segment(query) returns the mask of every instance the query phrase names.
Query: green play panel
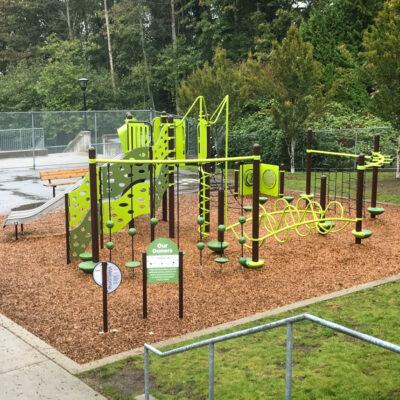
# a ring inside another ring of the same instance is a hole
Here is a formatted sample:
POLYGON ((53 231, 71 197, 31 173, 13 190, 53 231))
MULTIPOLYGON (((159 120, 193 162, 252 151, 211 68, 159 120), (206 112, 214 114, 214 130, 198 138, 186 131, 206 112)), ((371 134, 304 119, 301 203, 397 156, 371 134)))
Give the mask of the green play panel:
POLYGON ((379 215, 385 212, 384 208, 380 207, 370 207, 367 209, 370 214, 373 215, 379 215))
POLYGON ((207 243, 207 247, 214 252, 218 254, 222 254, 224 250, 228 247, 229 244, 226 242, 225 241, 221 243, 222 242, 216 241, 211 241, 207 243))
POLYGON ((360 231, 353 230, 352 233, 353 234, 355 238, 360 239, 366 239, 372 236, 372 231, 367 229, 362 229, 364 230, 360 231))
POLYGON ((81 262, 78 266, 78 268, 86 273, 92 273, 97 263, 96 263, 92 261, 83 261, 85 262, 81 262))
POLYGON ((136 268, 141 266, 141 263, 138 261, 128 261, 125 265, 125 267, 130 268, 136 268))
POLYGON ((91 261, 92 259, 92 254, 88 252, 84 252, 79 254, 79 258, 83 261, 91 261))

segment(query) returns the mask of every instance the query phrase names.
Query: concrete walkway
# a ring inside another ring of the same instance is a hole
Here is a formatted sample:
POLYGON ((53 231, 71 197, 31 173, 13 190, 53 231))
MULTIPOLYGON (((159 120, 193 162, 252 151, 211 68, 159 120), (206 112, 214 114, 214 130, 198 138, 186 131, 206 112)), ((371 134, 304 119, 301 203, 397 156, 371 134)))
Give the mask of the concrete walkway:
POLYGON ((3 326, 0 326, 0 400, 102 400, 106 398, 97 393, 77 378, 72 375, 45 355, 35 348, 30 345, 3 326))

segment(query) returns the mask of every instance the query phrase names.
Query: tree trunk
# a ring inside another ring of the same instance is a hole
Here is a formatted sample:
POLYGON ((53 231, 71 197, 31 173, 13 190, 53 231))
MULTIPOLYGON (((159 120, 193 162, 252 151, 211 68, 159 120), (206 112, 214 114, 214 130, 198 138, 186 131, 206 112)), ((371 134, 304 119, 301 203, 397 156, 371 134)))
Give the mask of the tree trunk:
MULTIPOLYGON (((171 27, 172 39, 173 55, 175 60, 176 62, 177 51, 177 41, 176 30, 175 9, 175 0, 170 0, 171 8, 171 27)), ((177 63, 175 62, 173 64, 174 72, 173 70, 174 80, 174 92, 173 96, 174 96, 175 107, 176 111, 178 110, 177 103, 178 80, 178 79, 176 67, 177 63)))
POLYGON ((66 16, 68 31, 68 36, 69 40, 73 40, 73 33, 72 28, 70 15, 69 0, 65 0, 66 10, 66 16))
POLYGON ((145 67, 146 72, 145 77, 147 89, 148 94, 151 107, 154 111, 155 107, 153 95, 151 88, 151 77, 150 70, 148 65, 146 49, 145 45, 144 30, 142 19, 144 14, 142 1, 141 0, 139 1, 140 9, 139 21, 140 31, 141 44, 143 55, 143 60, 145 67))
POLYGON ((400 135, 398 138, 398 144, 396 152, 396 178, 400 178, 400 135))
POLYGON ((291 173, 294 173, 295 171, 295 155, 296 141, 293 137, 290 141, 290 149, 289 153, 290 161, 290 169, 291 173))
POLYGON ((110 74, 112 87, 114 96, 116 96, 116 86, 115 81, 114 68, 112 50, 111 39, 109 23, 109 17, 107 4, 107 0, 104 0, 104 7, 105 19, 107 38, 108 50, 108 54, 110 70, 110 74))

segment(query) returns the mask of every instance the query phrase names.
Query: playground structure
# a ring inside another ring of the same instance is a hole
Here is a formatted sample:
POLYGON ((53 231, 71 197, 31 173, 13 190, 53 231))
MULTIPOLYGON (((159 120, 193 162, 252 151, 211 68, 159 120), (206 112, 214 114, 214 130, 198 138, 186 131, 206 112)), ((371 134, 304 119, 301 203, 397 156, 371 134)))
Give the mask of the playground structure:
POLYGON ((169 238, 176 238, 178 246, 180 241, 179 194, 180 171, 191 166, 197 166, 199 190, 197 220, 199 236, 197 244, 201 266, 203 250, 207 248, 216 254, 215 262, 222 265, 230 260, 224 254, 229 245, 224 237, 231 232, 241 245, 240 265, 249 268, 261 268, 265 262, 259 257, 259 248, 267 239, 272 238, 282 243, 287 241, 291 232, 303 237, 313 231, 325 235, 341 231, 351 223, 356 224, 353 233, 357 244, 373 234, 370 230, 362 229, 364 194, 364 173, 367 168, 372 168, 374 178, 370 211, 372 218, 384 211, 376 207, 378 168, 390 162, 390 158, 379 153, 379 137, 374 140, 374 150, 370 156, 334 152, 312 149, 312 130, 308 131, 306 191, 295 202, 293 196, 284 195, 284 170, 278 166, 261 163, 260 147, 254 144, 252 156, 228 157, 229 115, 229 97, 225 97, 213 114, 209 116, 204 98, 199 96, 184 116, 175 118, 164 113, 149 123, 128 118, 118 132, 124 159, 97 159, 94 149, 89 150, 89 173, 80 185, 65 196, 67 261, 80 258, 79 269, 90 272, 99 260, 99 249, 106 246, 111 261, 114 246, 112 235, 127 228, 127 232, 131 239, 131 260, 126 261, 126 267, 135 268, 142 264, 135 259, 134 238, 137 233, 134 220, 141 215, 149 215, 149 238, 152 242, 156 237, 156 228, 159 221, 156 217, 156 210, 162 208, 162 221, 168 221, 169 238), (321 154, 340 157, 352 157, 357 159, 357 180, 356 215, 352 216, 336 198, 327 202, 327 177, 321 177, 319 202, 315 201, 311 189, 312 154, 321 154), (212 189, 216 189, 218 202, 217 240, 207 240, 211 232, 210 212, 212 200, 212 189), (195 138, 190 136, 187 129, 189 117, 196 107, 198 112, 195 138), (229 221, 228 207, 231 199, 241 216, 235 221, 229 221), (213 130, 223 120, 224 135, 218 138, 213 130), (188 148, 194 140, 197 145, 193 158, 188 158, 188 148), (269 210, 265 205, 269 198, 265 196, 277 198, 269 210), (233 168, 234 182, 232 188, 229 168, 233 168), (246 196, 251 196, 251 205, 243 203, 246 196), (251 249, 251 257, 245 257, 245 249, 251 249), (251 233, 246 229, 251 223, 251 233), (91 243, 91 252, 86 251, 91 243))

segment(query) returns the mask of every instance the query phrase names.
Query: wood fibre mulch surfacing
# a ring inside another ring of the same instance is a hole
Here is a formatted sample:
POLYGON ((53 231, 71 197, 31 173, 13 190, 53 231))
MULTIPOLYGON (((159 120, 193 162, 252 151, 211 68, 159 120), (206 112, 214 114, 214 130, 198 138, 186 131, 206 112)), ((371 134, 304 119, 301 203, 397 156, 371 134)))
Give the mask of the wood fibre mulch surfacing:
MULTIPOLYGON (((113 236, 115 247, 113 258, 124 274, 120 288, 109 296, 109 327, 117 331, 100 336, 102 325, 102 292, 90 276, 77 269, 77 262, 67 266, 65 259, 64 215, 62 211, 51 214, 36 222, 26 225, 24 235, 16 242, 13 237, 13 230, 10 226, 1 233, 0 296, 0 312, 7 316, 79 363, 87 362, 154 342, 243 317, 280 306, 392 275, 400 272, 400 208, 388 205, 384 214, 375 220, 365 219, 364 227, 373 230, 373 237, 356 246, 351 231, 354 227, 353 223, 343 231, 326 237, 313 232, 304 239, 293 234, 287 243, 281 245, 271 238, 260 248, 260 255, 265 261, 265 267, 259 270, 241 270, 238 261, 241 248, 231 233, 225 237, 230 245, 226 253, 231 261, 222 267, 211 260, 216 257, 205 249, 203 269, 199 265, 199 253, 195 245, 198 239, 197 224, 197 195, 184 195, 180 201, 180 246, 184 253, 184 299, 185 313, 183 321, 178 319, 178 287, 174 284, 150 285, 148 291, 148 320, 142 320, 142 269, 137 269, 134 274, 123 266, 130 258, 130 238, 125 231, 113 236)), ((136 220, 138 234, 135 238, 136 259, 141 261, 141 255, 149 241, 149 217, 141 217, 136 220)), ((168 237, 168 224, 161 221, 156 229, 156 237, 168 237)), ((212 238, 216 237, 216 216, 214 207, 212 218, 212 238)), ((231 209, 230 213, 235 220, 238 212, 231 209)), ((107 259, 107 251, 103 249, 101 259, 107 259)))

